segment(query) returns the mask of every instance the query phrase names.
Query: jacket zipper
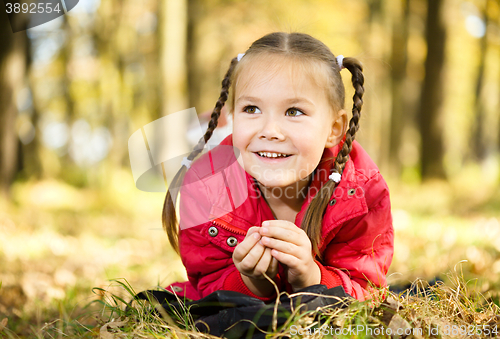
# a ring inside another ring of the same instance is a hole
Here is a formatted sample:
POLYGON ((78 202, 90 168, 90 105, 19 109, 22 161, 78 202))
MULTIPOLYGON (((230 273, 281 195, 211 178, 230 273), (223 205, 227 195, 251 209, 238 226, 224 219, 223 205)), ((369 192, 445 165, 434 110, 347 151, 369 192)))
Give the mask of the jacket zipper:
POLYGON ((228 231, 238 234, 242 235, 246 235, 247 232, 230 224, 223 220, 219 218, 212 220, 212 223, 228 231))

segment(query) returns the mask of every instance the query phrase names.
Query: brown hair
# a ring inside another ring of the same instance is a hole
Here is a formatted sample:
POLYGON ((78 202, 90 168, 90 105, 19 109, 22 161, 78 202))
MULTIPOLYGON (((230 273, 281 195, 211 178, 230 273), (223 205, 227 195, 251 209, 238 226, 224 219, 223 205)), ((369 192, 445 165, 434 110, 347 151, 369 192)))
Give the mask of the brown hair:
MULTIPOLYGON (((187 158, 192 161, 202 150, 205 144, 210 138, 217 125, 221 110, 230 95, 229 105, 233 107, 234 91, 229 91, 231 84, 237 81, 240 72, 247 62, 256 56, 263 54, 281 55, 299 61, 305 62, 309 65, 326 65, 329 71, 327 87, 332 106, 338 110, 344 107, 345 92, 337 60, 329 48, 320 41, 306 34, 300 33, 287 33, 279 32, 269 34, 255 41, 246 52, 240 63, 236 58, 232 59, 230 66, 222 82, 221 93, 213 111, 206 133, 187 158)), ((355 91, 353 99, 352 117, 345 137, 345 141, 335 160, 334 170, 341 174, 349 157, 355 134, 358 129, 364 89, 363 85, 364 81, 361 64, 355 58, 343 58, 343 66, 352 73, 352 81, 355 91)), ((315 254, 319 255, 318 245, 321 238, 322 219, 328 203, 337 184, 330 179, 316 195, 309 205, 302 222, 301 227, 309 237, 315 254)), ((163 210, 162 221, 170 242, 174 249, 178 252, 178 232, 177 221, 174 204, 176 192, 173 197, 169 190, 166 196, 163 210)), ((170 185, 177 188, 183 180, 186 169, 183 165, 181 169, 177 174, 170 185)))

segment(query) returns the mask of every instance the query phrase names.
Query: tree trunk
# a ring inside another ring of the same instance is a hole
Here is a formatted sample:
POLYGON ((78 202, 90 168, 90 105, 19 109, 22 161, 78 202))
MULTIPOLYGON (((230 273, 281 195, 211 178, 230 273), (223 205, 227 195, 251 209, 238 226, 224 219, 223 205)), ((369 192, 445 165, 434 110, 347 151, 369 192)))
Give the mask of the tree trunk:
MULTIPOLYGON (((187 0, 165 0, 161 6, 161 20, 160 25, 161 33, 161 43, 160 52, 162 76, 162 115, 165 116, 184 110, 188 108, 187 91, 187 74, 186 59, 187 37, 187 29, 188 25, 187 16, 188 9, 187 4, 187 0)), ((186 136, 188 125, 188 117, 176 115, 175 118, 175 126, 171 126, 166 133, 167 141, 164 147, 166 147, 165 154, 178 154, 180 151, 186 153, 190 151, 186 140, 186 136)))
MULTIPOLYGON (((188 99, 190 107, 200 107, 201 87, 199 79, 200 78, 200 74, 196 56, 197 54, 197 47, 199 43, 197 39, 196 26, 201 15, 201 3, 197 0, 188 0, 187 36, 187 45, 186 49, 187 53, 186 59, 187 65, 187 77, 188 99)), ((199 114, 203 112, 196 112, 199 114)))
POLYGON ((392 84, 391 82, 392 104, 390 139, 389 152, 390 166, 394 175, 399 176, 401 169, 401 164, 399 151, 402 140, 402 131, 405 124, 405 117, 408 117, 408 106, 405 101, 405 87, 407 60, 407 46, 409 31, 409 15, 410 11, 409 0, 402 1, 401 8, 392 16, 394 17, 392 33, 391 74, 392 84))
POLYGON ((477 160, 484 160, 487 154, 488 146, 489 145, 484 134, 485 114, 486 116, 485 107, 482 98, 483 87, 485 71, 486 57, 488 45, 488 13, 490 0, 486 0, 486 2, 483 13, 483 18, 486 30, 480 41, 480 54, 479 67, 476 80, 475 99, 475 108, 476 118, 473 127, 473 134, 471 151, 473 152, 472 159, 477 160))
POLYGON ((187 98, 186 91, 187 81, 186 58, 187 24, 187 0, 167 0, 162 3, 161 24, 161 61, 163 86, 163 115, 170 114, 187 108, 187 98))
POLYGON ((367 0, 368 12, 366 26, 361 24, 359 28, 364 27, 359 33, 361 43, 365 48, 366 54, 371 57, 366 58, 365 71, 366 69, 365 95, 364 100, 366 104, 361 113, 362 117, 361 124, 362 133, 356 135, 357 140, 363 142, 367 151, 378 165, 383 173, 388 166, 388 141, 386 137, 389 133, 390 110, 389 109, 390 101, 389 97, 390 93, 388 88, 389 70, 380 61, 385 59, 389 52, 388 45, 379 43, 379 36, 387 34, 385 25, 386 19, 386 13, 384 4, 382 0, 367 0), (377 90, 369 90, 375 83, 377 90))
POLYGON ((446 33, 442 17, 443 0, 427 0, 428 7, 427 12, 426 29, 427 55, 425 63, 425 76, 421 94, 419 112, 419 125, 421 137, 421 147, 420 154, 422 179, 437 178, 444 178, 445 174, 443 164, 443 121, 441 109, 443 98, 443 73, 445 54, 446 33))
MULTIPOLYGON (((27 54, 26 54, 28 42, 26 31, 13 33, 6 12, 0 13, 0 122, 0 190, 2 194, 8 195, 10 186, 13 181, 15 175, 18 167, 19 154, 19 142, 15 127, 18 110, 16 104, 16 98, 18 90, 22 87, 25 79, 27 59, 27 54)), ((15 19, 20 20, 24 20, 25 16, 16 16, 15 19)))
MULTIPOLYGON (((498 119, 497 126, 497 151, 500 151, 500 119, 498 119)), ((498 13, 497 23, 500 27, 500 10, 498 13)), ((497 112, 499 112, 500 110, 500 100, 498 100, 497 103, 497 112)), ((499 71, 497 80, 499 83, 499 88, 500 86, 500 68, 499 71)), ((500 51, 499 49, 498 58, 498 62, 500 62, 500 51)), ((498 96, 500 99, 500 92, 499 90, 498 96)), ((499 175, 499 184, 500 182, 500 173, 499 175)))
MULTIPOLYGON (((33 95, 32 86, 30 88, 32 95, 32 103, 30 120, 35 130, 35 134, 33 140, 26 144, 22 144, 19 154, 22 159, 22 165, 21 170, 24 178, 37 179, 42 178, 43 168, 41 161, 41 137, 39 132, 37 135, 37 128, 40 118, 40 110, 37 104, 36 99, 33 95)), ((27 63, 26 70, 26 74, 30 74, 31 64, 32 66, 31 49, 31 44, 28 40, 26 47, 27 63)))

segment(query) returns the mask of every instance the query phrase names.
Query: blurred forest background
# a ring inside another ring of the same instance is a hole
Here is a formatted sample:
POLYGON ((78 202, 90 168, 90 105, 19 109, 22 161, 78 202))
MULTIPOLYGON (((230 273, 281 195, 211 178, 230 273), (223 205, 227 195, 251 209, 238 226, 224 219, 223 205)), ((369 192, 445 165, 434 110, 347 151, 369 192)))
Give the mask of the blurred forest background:
MULTIPOLYGON (((109 279, 125 278, 137 291, 186 279, 180 260, 171 249, 160 225, 163 194, 142 192, 134 186, 126 143, 133 132, 161 117, 194 106, 199 114, 212 109, 220 90, 220 83, 232 57, 244 52, 253 41, 271 31, 297 31, 311 34, 328 45, 334 53, 358 58, 364 65, 366 81, 361 127, 357 138, 379 166, 391 189, 396 236, 395 253, 389 283, 403 285, 417 278, 442 277, 464 259, 460 267, 487 295, 498 296, 500 281, 500 0, 290 0, 260 1, 216 0, 81 0, 74 9, 58 19, 26 31, 12 33, 3 2, 0 6, 0 243, 0 322, 7 317, 7 328, 23 336, 38 332, 84 313, 84 305, 100 296, 92 293, 91 287, 113 288, 109 279)), ((348 92, 352 93, 348 71, 343 74, 348 92)), ((26 25, 30 18, 17 16, 26 25)))

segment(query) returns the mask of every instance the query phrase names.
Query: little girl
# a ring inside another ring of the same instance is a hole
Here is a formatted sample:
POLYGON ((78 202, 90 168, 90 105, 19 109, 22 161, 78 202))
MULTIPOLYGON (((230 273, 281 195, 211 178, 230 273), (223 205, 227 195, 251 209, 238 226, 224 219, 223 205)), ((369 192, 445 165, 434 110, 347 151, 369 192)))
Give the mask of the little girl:
POLYGON ((385 287, 385 277, 393 256, 393 232, 388 188, 377 167, 354 138, 358 127, 362 103, 364 77, 360 63, 354 58, 335 57, 323 43, 306 34, 271 33, 254 42, 244 54, 234 58, 222 83, 221 94, 212 113, 208 129, 198 145, 185 160, 171 187, 180 187, 180 221, 178 229, 174 203, 176 194, 167 193, 163 214, 163 223, 171 244, 181 256, 189 278, 188 282, 171 284, 170 288, 178 294, 196 300, 218 290, 233 290, 267 301, 276 297, 276 285, 280 291, 293 292, 315 284, 322 284, 330 288, 341 285, 349 295, 361 300, 368 298, 373 287, 385 287), (222 108, 226 102, 233 117, 233 133, 217 147, 193 161, 199 155, 215 129, 222 108), (345 68, 350 71, 355 92, 353 99, 352 117, 349 122, 344 106, 344 88, 340 73, 345 68))

